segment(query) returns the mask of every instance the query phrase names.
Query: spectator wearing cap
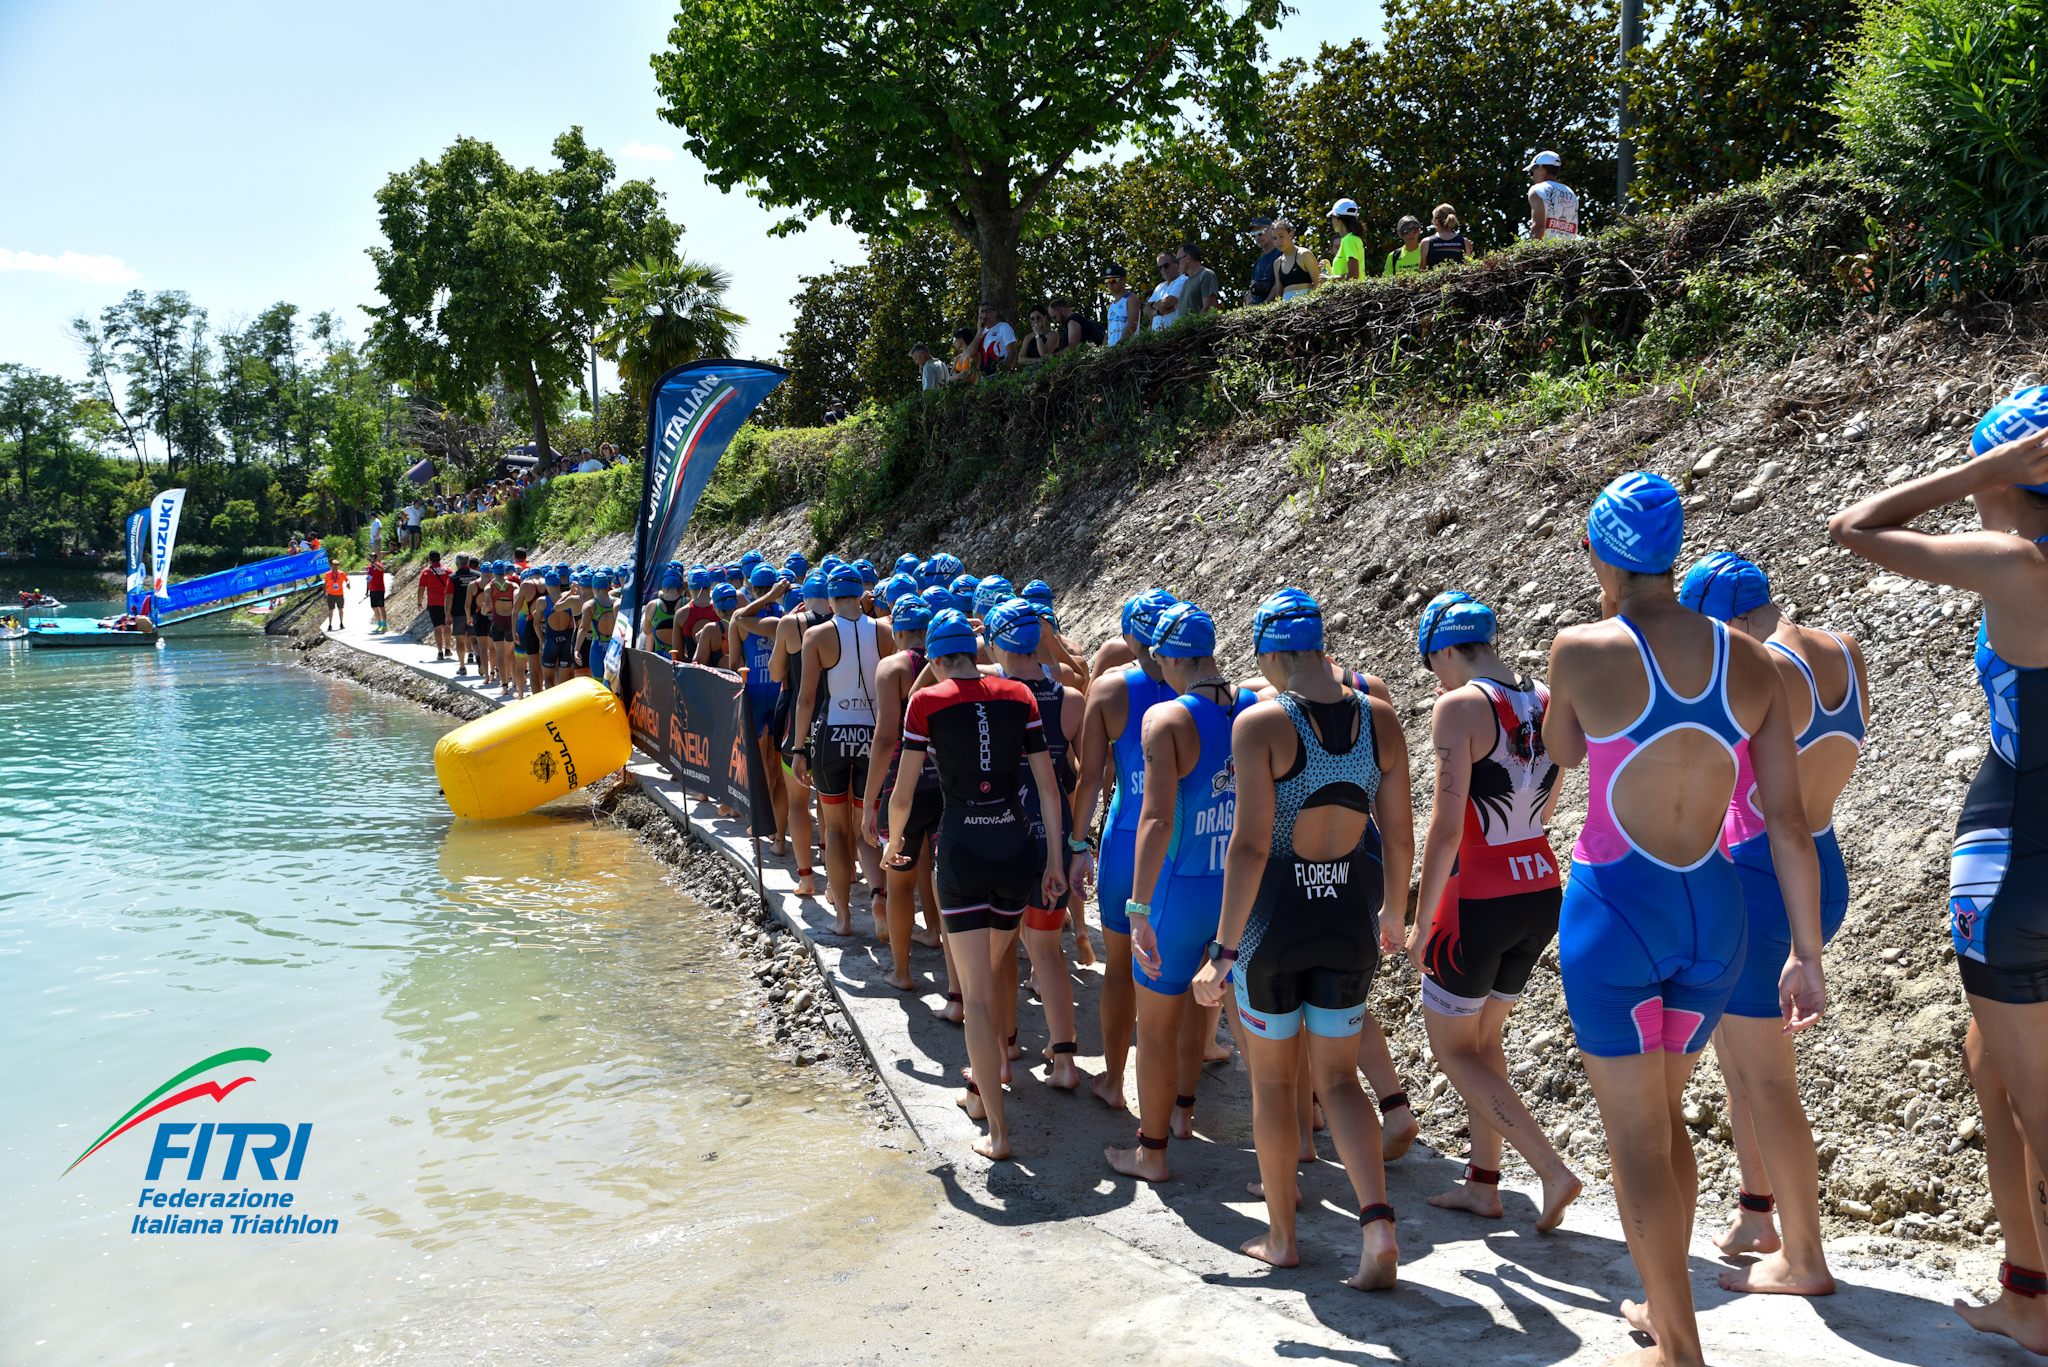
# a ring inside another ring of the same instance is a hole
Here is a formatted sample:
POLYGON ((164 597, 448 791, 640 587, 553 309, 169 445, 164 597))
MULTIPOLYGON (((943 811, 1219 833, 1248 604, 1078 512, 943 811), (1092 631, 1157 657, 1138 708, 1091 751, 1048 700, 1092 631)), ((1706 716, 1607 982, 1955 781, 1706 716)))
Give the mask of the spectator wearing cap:
POLYGON ((1394 232, 1402 241, 1402 246, 1387 254, 1384 274, 1389 277, 1418 272, 1423 268, 1421 243, 1423 232, 1421 222, 1412 215, 1404 215, 1395 226, 1394 232))
POLYGON ((1162 282, 1154 288, 1145 306, 1145 311, 1154 330, 1164 329, 1176 321, 1181 302, 1181 294, 1186 282, 1180 271, 1178 255, 1163 250, 1156 258, 1156 267, 1162 282))
POLYGON ((1268 300, 1292 298, 1308 293, 1321 283, 1322 275, 1321 265, 1311 250, 1296 239, 1294 227, 1290 220, 1280 218, 1270 225, 1277 254, 1274 263, 1273 293, 1268 296, 1268 300))
POLYGON ((833 398, 829 402, 823 416, 824 422, 829 425, 845 421, 848 416, 844 401, 838 398, 833 398))
POLYGON ((1206 267, 1201 260, 1199 244, 1190 241, 1181 243, 1177 252, 1177 262, 1184 282, 1181 297, 1181 306, 1176 312, 1174 321, 1213 310, 1220 292, 1220 282, 1214 271, 1206 267))
POLYGON ((999 308, 994 302, 983 302, 980 311, 980 330, 975 340, 981 373, 987 375, 1014 368, 1016 356, 1020 343, 1011 325, 1001 320, 999 308))
POLYGON ((919 370, 923 390, 941 389, 951 377, 947 365, 932 356, 930 349, 921 341, 912 347, 911 358, 919 370))
POLYGON ((1253 219, 1250 225, 1255 235, 1255 243, 1262 252, 1253 265, 1250 283, 1244 294, 1244 304, 1253 305, 1265 302, 1273 293, 1274 262, 1280 254, 1273 240, 1273 219, 1261 216, 1253 219))
POLYGON ((1561 181, 1561 158, 1553 150, 1534 153, 1525 168, 1533 181, 1527 197, 1531 208, 1530 232, 1531 240, 1543 240, 1549 237, 1576 237, 1579 232, 1579 201, 1577 195, 1561 181))
POLYGON ((1105 346, 1116 346, 1135 334, 1138 323, 1138 307, 1127 281, 1126 272, 1120 264, 1112 262, 1105 267, 1103 275, 1103 287, 1110 300, 1105 317, 1105 346))
POLYGON ((1362 280, 1364 276, 1365 249, 1363 245, 1362 223, 1357 203, 1349 198, 1339 198, 1333 205, 1329 217, 1333 233, 1337 237, 1338 245, 1330 264, 1330 275, 1337 280, 1362 280))
POLYGON ((1447 204, 1438 205, 1432 216, 1435 232, 1421 243, 1421 265, 1426 271, 1439 265, 1467 261, 1470 254, 1470 243, 1460 232, 1460 223, 1452 205, 1447 204))

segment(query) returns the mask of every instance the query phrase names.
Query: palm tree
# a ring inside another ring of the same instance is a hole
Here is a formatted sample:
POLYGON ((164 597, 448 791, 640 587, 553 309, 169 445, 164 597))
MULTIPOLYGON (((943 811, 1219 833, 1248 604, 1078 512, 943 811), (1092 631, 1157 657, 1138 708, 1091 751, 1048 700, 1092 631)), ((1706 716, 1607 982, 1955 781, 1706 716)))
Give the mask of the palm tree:
POLYGON ((748 321, 722 304, 732 278, 720 268, 688 259, 665 261, 651 259, 615 271, 606 301, 611 316, 598 338, 600 351, 618 365, 622 380, 644 411, 650 407, 656 383, 667 370, 695 359, 729 356, 736 342, 735 329, 748 321))

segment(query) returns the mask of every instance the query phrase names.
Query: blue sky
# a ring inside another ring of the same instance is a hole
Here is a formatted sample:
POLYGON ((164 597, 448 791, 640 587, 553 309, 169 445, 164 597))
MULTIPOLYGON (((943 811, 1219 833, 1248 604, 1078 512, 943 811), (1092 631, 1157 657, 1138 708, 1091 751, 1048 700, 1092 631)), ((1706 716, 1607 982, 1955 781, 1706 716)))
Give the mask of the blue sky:
MULTIPOLYGON (((102 308, 130 289, 184 289, 221 324, 238 324, 277 300, 340 314, 355 338, 367 330, 360 306, 376 299, 367 248, 379 241, 372 195, 391 172, 436 155, 459 134, 486 139, 519 164, 544 164, 553 137, 574 123, 618 160, 622 175, 652 179, 667 195, 667 212, 685 226, 684 250, 731 270, 733 307, 748 317, 741 354, 773 355, 791 324, 798 277, 860 258, 857 237, 824 221, 788 239, 767 236, 770 217, 740 193, 720 194, 657 115, 649 55, 664 45, 674 10, 661 0, 596 0, 554 6, 526 0, 359 0, 337 6, 234 2, 147 4, 126 0, 0 0, 0 128, 8 131, 0 205, 0 358, 76 377, 83 373, 67 320, 102 308)), ((1378 35, 1378 4, 1295 0, 1298 11, 1274 37, 1274 56, 1313 56, 1320 44, 1378 35)))

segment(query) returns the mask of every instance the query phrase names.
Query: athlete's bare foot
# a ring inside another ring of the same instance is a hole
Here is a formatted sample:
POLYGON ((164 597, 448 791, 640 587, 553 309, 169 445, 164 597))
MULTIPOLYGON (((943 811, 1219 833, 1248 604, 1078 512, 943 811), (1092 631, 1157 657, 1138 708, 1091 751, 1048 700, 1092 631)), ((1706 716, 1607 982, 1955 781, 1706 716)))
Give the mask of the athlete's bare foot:
POLYGON ((1380 1220, 1364 1226, 1360 1263, 1357 1272, 1345 1281, 1346 1285, 1362 1290, 1378 1290, 1394 1288, 1397 1280, 1399 1251, 1392 1222, 1380 1220))
POLYGON ((1213 1038, 1206 1043, 1202 1061, 1204 1065, 1225 1062, 1232 1058, 1235 1052, 1233 1046, 1216 1041, 1213 1038))
POLYGON ((1078 1090, 1084 1076, 1075 1062, 1075 1055, 1070 1052, 1055 1055, 1051 1061, 1046 1078, 1046 1086, 1071 1092, 1078 1090))
MULTIPOLYGON (((1000 1071, 1000 1079, 1003 1085, 1008 1085, 1012 1080, 1012 1070, 1010 1066, 1010 1061, 1006 1059, 1000 1071)), ((960 1074, 963 1079, 971 1083, 975 1080, 971 1065, 963 1065, 960 1069, 960 1074)))
POLYGON ((909 974, 905 974, 900 977, 891 971, 883 976, 886 984, 897 990, 907 992, 915 990, 915 983, 909 974))
POLYGON ((1319 1101, 1312 1101, 1311 1116, 1311 1131, 1320 1132, 1327 1128, 1327 1122, 1322 1108, 1319 1101))
POLYGON ((1267 1234, 1248 1240, 1239 1247, 1248 1256, 1278 1267, 1293 1267, 1299 1264, 1298 1250, 1293 1242, 1281 1240, 1269 1230, 1267 1234))
POLYGON ((939 948, 943 942, 940 932, 927 928, 914 928, 911 937, 914 943, 930 948, 939 948))
POLYGON ((1666 1367, 1666 1361, 1658 1347, 1653 1346, 1631 1350, 1608 1359, 1605 1367, 1666 1367))
MULTIPOLYGON (((1012 1060, 1022 1057, 1023 1049, 1016 1043, 1016 1037, 1012 1036, 1006 1043, 1006 1059, 1012 1060)), ((1005 1081, 1008 1081, 1007 1068, 1005 1068, 1005 1081)))
MULTIPOLYGON (((1265 1190, 1262 1182, 1254 1181, 1245 1183, 1247 1193, 1256 1199, 1263 1201, 1265 1197, 1265 1190)), ((1302 1205, 1302 1198, 1297 1187, 1294 1199, 1295 1209, 1300 1209, 1302 1205)))
POLYGON ((1182 1107, 1176 1106, 1169 1115, 1169 1133, 1175 1140, 1187 1140, 1193 1138, 1194 1132, 1192 1121, 1192 1107, 1182 1107))
POLYGON ((1567 1207, 1583 1192, 1583 1182, 1567 1169, 1561 1176, 1543 1180, 1543 1208, 1535 1225, 1537 1231, 1548 1231, 1561 1226, 1567 1207))
POLYGON ((1316 1150, 1312 1134, 1302 1136, 1297 1160, 1299 1165, 1318 1161, 1319 1156, 1316 1150))
POLYGON ((1721 1272, 1718 1280, 1724 1291, 1819 1296, 1831 1295, 1837 1286, 1824 1264, 1817 1270, 1794 1269, 1781 1250, 1766 1255, 1743 1266, 1721 1272))
POLYGON ((1097 956, 1091 940, 1086 933, 1077 933, 1075 939, 1075 961, 1077 965, 1085 967, 1094 965, 1097 961, 1097 956))
POLYGON ((1420 1132, 1419 1122, 1410 1107, 1403 1105, 1394 1108, 1383 1115, 1383 1162, 1390 1162, 1400 1158, 1412 1147, 1420 1132))
POLYGON ((805 872, 798 877, 794 891, 797 896, 808 899, 815 898, 817 894, 814 874, 805 872))
POLYGON ((1738 1205, 1733 1226, 1713 1242, 1726 1257, 1747 1253, 1774 1253, 1782 1247, 1782 1242, 1770 1212, 1751 1211, 1738 1205))
POLYGON ((835 908, 835 919, 832 934, 841 937, 852 937, 854 931, 850 908, 835 908))
POLYGON ((1953 1301, 1953 1308, 1964 1321, 1979 1331, 2008 1337, 2033 1353, 2048 1355, 2048 1299, 2023 1297, 2008 1291, 2002 1291, 1998 1299, 1985 1306, 1971 1306, 1959 1298, 1953 1301))
MULTIPOLYGON (((1647 1303, 1624 1300, 1620 1306, 1621 1315, 1633 1331, 1640 1333, 1651 1339, 1654 1344, 1657 1340, 1657 1335, 1652 1322, 1650 1308, 1647 1303)), ((1661 1358, 1650 1359, 1661 1362, 1661 1358)))
POLYGON ((1462 1210, 1488 1218, 1500 1219, 1504 1213, 1497 1185, 1467 1180, 1450 1190, 1427 1197, 1427 1203, 1437 1208, 1462 1210))
POLYGON ((1096 1077, 1090 1085, 1090 1091, 1100 1101, 1116 1110, 1127 1110, 1128 1106, 1123 1087, 1123 1080, 1120 1076, 1112 1077, 1108 1072, 1096 1077))
POLYGON ((983 1135, 970 1142, 973 1151, 994 1161, 1005 1161, 1011 1158, 1012 1152, 1006 1136, 1000 1140, 987 1135, 983 1135))
POLYGON ((890 941, 890 933, 887 920, 887 905, 885 895, 878 894, 871 897, 869 909, 873 920, 873 930, 874 938, 886 946, 890 941))
POLYGON ((961 1024, 964 1019, 964 1004, 955 994, 949 994, 944 1005, 935 1013, 941 1019, 953 1024, 961 1024))
POLYGON ((982 1099, 975 1091, 962 1091, 955 1099, 955 1104, 965 1111, 969 1118, 976 1121, 986 1120, 986 1109, 982 1099))
POLYGON ((1120 1174, 1155 1183, 1168 1180, 1170 1176, 1163 1149, 1155 1150, 1140 1146, 1129 1149, 1105 1148, 1104 1154, 1111 1167, 1120 1174))

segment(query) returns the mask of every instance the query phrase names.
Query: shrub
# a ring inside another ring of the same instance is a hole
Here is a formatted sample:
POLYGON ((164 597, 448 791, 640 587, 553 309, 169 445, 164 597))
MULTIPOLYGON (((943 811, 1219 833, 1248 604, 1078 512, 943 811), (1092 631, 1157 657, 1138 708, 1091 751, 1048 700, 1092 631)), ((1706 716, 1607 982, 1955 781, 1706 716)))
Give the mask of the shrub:
POLYGON ((1834 91, 1832 107, 1841 120, 1837 134, 1857 162, 1894 184, 1918 226, 1910 250, 1916 272, 1932 295, 1953 295, 2005 285, 2025 262, 2048 253, 2048 147, 2043 104, 2048 98, 2047 0, 1879 0, 1866 11, 1847 72, 1834 91))

